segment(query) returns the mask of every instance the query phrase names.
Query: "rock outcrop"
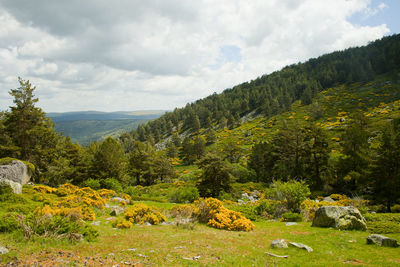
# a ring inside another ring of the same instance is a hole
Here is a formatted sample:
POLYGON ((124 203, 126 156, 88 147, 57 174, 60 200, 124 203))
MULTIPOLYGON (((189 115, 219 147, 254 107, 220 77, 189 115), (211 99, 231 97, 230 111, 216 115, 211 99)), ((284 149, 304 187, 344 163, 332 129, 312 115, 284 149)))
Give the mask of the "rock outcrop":
POLYGON ((353 207, 328 206, 323 206, 316 211, 312 226, 321 227, 332 227, 337 229, 346 230, 360 230, 364 231, 367 229, 366 222, 364 218, 359 211, 359 210, 353 207))
POLYGON ((8 185, 12 188, 14 193, 21 194, 22 192, 22 186, 27 183, 28 183, 31 177, 31 173, 28 167, 22 162, 17 160, 12 160, 9 164, 0 166, 0 183, 3 183, 8 185))

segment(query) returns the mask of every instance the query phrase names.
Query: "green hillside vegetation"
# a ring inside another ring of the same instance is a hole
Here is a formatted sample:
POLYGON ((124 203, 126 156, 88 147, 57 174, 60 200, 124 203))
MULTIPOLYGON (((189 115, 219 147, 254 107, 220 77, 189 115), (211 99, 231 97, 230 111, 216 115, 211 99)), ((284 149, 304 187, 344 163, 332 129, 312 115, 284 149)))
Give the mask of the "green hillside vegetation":
POLYGON ((84 147, 57 133, 52 122, 37 105, 33 87, 29 81, 19 79, 20 87, 9 92, 14 98, 14 106, 0 114, 0 158, 15 158, 31 163, 35 167, 32 179, 36 186, 24 186, 23 195, 13 195, 7 186, 0 186, 0 244, 9 244, 10 254, 2 257, 2 262, 32 265, 36 263, 53 265, 61 260, 68 264, 117 264, 193 265, 197 266, 266 265, 308 266, 357 264, 379 266, 397 265, 400 261, 397 249, 366 245, 364 240, 370 233, 383 234, 400 239, 400 80, 400 35, 393 35, 371 43, 365 47, 347 49, 294 65, 195 102, 139 126, 137 130, 123 133, 117 138, 109 137, 84 147), (316 210, 325 205, 357 207, 367 220, 367 232, 310 227, 316 210), (287 250, 270 250, 271 240, 282 238, 314 247, 313 252, 291 248, 287 250), (289 258, 270 258, 266 253, 287 254, 289 258), (287 221, 299 222, 294 226, 284 226, 287 221), (121 208, 122 212, 113 211, 109 205, 121 208), (323 199, 329 196, 332 202, 323 199))

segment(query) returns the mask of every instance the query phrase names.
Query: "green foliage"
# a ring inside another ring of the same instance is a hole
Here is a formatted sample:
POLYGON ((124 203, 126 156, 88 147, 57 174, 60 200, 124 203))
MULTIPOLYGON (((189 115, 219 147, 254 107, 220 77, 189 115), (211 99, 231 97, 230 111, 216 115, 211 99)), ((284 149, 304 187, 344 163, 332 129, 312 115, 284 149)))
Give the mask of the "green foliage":
POLYGON ((8 195, 13 193, 13 192, 12 188, 7 184, 2 182, 0 184, 0 197, 3 198, 4 196, 8 196, 8 195))
POLYGON ((18 223, 17 222, 14 214, 8 213, 9 214, 4 214, 0 215, 0 233, 10 233, 18 229, 16 227, 18 223))
MULTIPOLYGON (((83 187, 89 187, 95 190, 97 190, 101 188, 101 185, 100 180, 90 178, 86 180, 80 185, 83 187)), ((108 181, 103 183, 107 184, 105 185, 108 186, 112 187, 106 189, 111 189, 117 192, 113 187, 116 187, 112 185, 114 184, 112 183, 118 182, 118 181, 114 179, 116 181, 110 181, 106 179, 108 181)))
POLYGON ((274 181, 269 190, 265 193, 266 197, 272 199, 284 202, 288 210, 294 212, 300 212, 300 206, 303 201, 310 195, 310 191, 308 186, 302 181, 290 180, 286 182, 278 181, 274 181))
POLYGON ((91 242, 97 241, 98 238, 100 234, 98 230, 96 230, 93 226, 89 225, 86 224, 80 231, 85 239, 86 241, 91 242))
POLYGON ((392 208, 391 206, 391 211, 395 213, 400 213, 400 205, 398 204, 394 205, 392 208))
POLYGON ((301 222, 303 219, 302 215, 298 213, 286 212, 281 215, 281 221, 286 222, 301 222))
POLYGON ((199 193, 196 187, 182 187, 184 188, 180 188, 176 189, 170 193, 168 198, 170 202, 175 203, 191 203, 198 199, 199 197, 199 193))
POLYGON ((283 204, 280 201, 268 199, 264 199, 259 201, 257 206, 255 208, 256 213, 261 216, 266 217, 274 217, 277 215, 279 207, 279 206, 283 204))
POLYGON ((400 224, 395 222, 389 221, 368 221, 367 224, 367 228, 370 233, 379 234, 385 234, 396 233, 400 233, 400 224))
POLYGON ((209 153, 210 154, 205 155, 201 160, 197 162, 198 165, 203 172, 199 183, 197 187, 199 191, 201 197, 218 197, 222 191, 228 192, 231 188, 230 184, 231 178, 227 164, 223 161, 217 155, 209 153))
POLYGON ((97 176, 97 178, 101 179, 110 178, 114 178, 123 183, 126 183, 126 174, 127 160, 123 149, 120 143, 116 140, 110 137, 108 137, 101 143, 97 150, 94 154, 93 169, 93 174, 97 176))
POLYGON ((101 185, 102 188, 114 190, 116 192, 121 192, 123 191, 123 187, 122 186, 118 180, 114 178, 107 178, 100 181, 101 185))
POLYGON ((254 170, 246 168, 240 164, 236 163, 234 164, 230 164, 229 167, 230 170, 229 170, 232 176, 237 182, 244 183, 250 182, 255 180, 256 174, 254 170))
POLYGON ((375 198, 379 203, 386 204, 387 210, 389 213, 391 210, 391 205, 395 203, 400 197, 400 118, 397 118, 390 123, 383 131, 381 139, 381 144, 377 149, 375 158, 371 167, 370 179, 371 179, 375 198))

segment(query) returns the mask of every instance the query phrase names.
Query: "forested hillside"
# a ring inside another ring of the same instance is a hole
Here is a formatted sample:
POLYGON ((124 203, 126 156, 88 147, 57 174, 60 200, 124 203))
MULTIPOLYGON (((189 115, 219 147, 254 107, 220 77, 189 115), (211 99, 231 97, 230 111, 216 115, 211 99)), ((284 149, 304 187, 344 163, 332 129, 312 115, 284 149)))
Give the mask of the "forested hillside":
POLYGON ((304 105, 310 104, 317 93, 335 85, 367 81, 371 81, 380 74, 387 73, 393 77, 397 77, 397 72, 400 66, 400 35, 394 35, 372 42, 367 46, 347 49, 318 57, 305 62, 285 67, 281 70, 238 85, 219 94, 215 94, 187 105, 183 108, 168 113, 160 118, 142 126, 138 130, 131 133, 134 139, 145 141, 158 142, 172 133, 174 129, 195 131, 201 128, 216 127, 234 127, 238 125, 241 117, 252 112, 268 117, 288 110, 295 100, 301 100, 304 105))

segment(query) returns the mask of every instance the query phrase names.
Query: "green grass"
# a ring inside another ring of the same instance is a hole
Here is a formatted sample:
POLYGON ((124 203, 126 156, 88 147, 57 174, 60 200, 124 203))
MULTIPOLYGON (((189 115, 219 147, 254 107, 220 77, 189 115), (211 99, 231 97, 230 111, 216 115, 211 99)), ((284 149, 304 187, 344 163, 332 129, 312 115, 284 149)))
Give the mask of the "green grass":
MULTIPOLYGON (((171 225, 165 226, 135 226, 131 229, 124 230, 112 229, 103 216, 100 220, 102 225, 95 227, 102 233, 98 242, 73 244, 63 241, 42 240, 16 243, 12 235, 0 235, 0 242, 11 246, 11 253, 4 259, 9 260, 14 256, 22 259, 26 256, 35 255, 44 250, 72 252, 76 257, 111 257, 115 262, 132 261, 159 266, 290 266, 345 266, 349 263, 356 263, 368 266, 394 266, 400 264, 400 254, 398 248, 388 248, 371 245, 366 245, 366 238, 370 233, 357 231, 340 231, 328 228, 315 228, 304 222, 294 226, 286 226, 280 222, 255 222, 257 228, 251 232, 232 232, 214 229, 203 225, 197 225, 194 230, 181 229, 171 225), (282 238, 288 241, 299 242, 312 247, 314 251, 310 253, 297 248, 281 249, 273 249, 269 247, 272 240, 282 238), (288 259, 273 258, 265 254, 266 251, 280 255, 289 255, 288 259), (190 258, 200 256, 199 260, 188 260, 183 258, 190 258), (137 251, 126 251, 130 248, 135 248, 137 251)), ((400 239, 400 234, 386 234, 390 237, 400 239)), ((145 203, 159 205, 159 203, 145 203)))

